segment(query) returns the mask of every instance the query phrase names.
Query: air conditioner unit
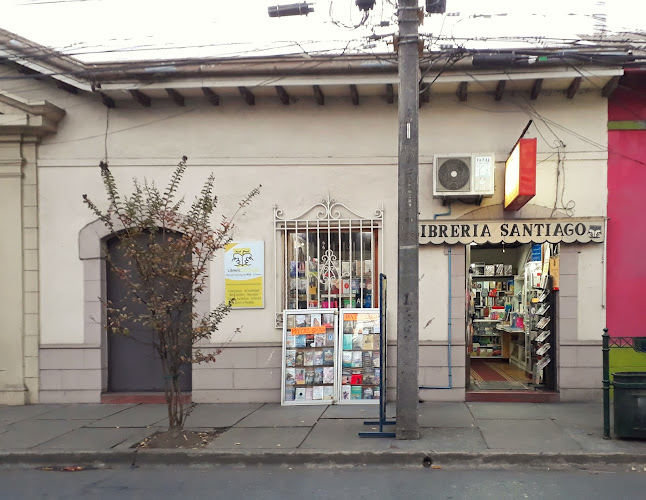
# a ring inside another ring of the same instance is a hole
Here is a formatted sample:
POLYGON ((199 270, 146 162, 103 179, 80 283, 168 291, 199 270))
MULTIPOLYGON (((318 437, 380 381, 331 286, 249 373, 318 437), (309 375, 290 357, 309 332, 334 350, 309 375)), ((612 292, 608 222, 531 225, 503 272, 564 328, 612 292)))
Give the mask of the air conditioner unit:
POLYGON ((433 165, 433 196, 443 198, 472 198, 491 197, 494 193, 494 178, 495 156, 492 152, 485 154, 459 154, 435 155, 433 165))

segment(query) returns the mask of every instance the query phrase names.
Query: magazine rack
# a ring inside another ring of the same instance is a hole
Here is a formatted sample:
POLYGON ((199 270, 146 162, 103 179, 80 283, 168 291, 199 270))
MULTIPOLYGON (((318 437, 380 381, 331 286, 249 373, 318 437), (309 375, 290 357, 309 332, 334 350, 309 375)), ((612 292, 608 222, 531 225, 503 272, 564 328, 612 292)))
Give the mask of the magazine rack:
POLYGON ((379 284, 380 288, 379 299, 380 343, 380 362, 381 370, 380 387, 379 410, 379 419, 376 421, 364 421, 364 425, 375 425, 379 426, 378 431, 374 431, 358 432, 359 437, 395 437, 397 433, 384 431, 384 426, 396 425, 396 420, 387 420, 386 413, 386 405, 387 399, 386 395, 387 381, 386 373, 387 361, 387 345, 386 312, 387 279, 384 274, 380 274, 380 279, 379 284))

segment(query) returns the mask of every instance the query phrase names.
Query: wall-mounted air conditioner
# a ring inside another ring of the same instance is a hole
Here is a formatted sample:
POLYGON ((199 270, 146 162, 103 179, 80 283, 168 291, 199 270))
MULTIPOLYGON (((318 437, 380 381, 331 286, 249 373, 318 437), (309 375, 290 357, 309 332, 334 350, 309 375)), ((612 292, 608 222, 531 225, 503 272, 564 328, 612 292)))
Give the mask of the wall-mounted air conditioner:
POLYGON ((433 165, 433 196, 443 198, 470 198, 491 197, 494 193, 494 179, 495 157, 493 153, 485 154, 457 154, 435 155, 433 165))

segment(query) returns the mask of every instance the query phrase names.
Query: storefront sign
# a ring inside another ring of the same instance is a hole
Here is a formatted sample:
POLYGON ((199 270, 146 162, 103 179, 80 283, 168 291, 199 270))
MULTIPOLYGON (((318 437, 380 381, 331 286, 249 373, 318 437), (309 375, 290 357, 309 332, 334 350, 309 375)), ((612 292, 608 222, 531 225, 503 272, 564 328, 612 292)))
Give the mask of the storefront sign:
POLYGON ((507 211, 516 211, 523 207, 526 203, 534 197, 536 193, 536 160, 537 142, 535 138, 533 139, 520 139, 513 150, 506 162, 505 171, 505 192, 504 209, 507 211))
POLYGON ((264 242, 229 243, 225 247, 225 301, 234 300, 232 308, 236 309, 245 308, 264 308, 264 242))
POLYGON ((604 218, 570 218, 568 219, 521 219, 506 221, 488 221, 484 220, 472 221, 455 220, 451 221, 420 221, 419 230, 419 244, 467 244, 474 242, 480 244, 487 243, 528 243, 532 242, 537 243, 549 242, 554 243, 574 243, 603 242, 605 237, 604 218))

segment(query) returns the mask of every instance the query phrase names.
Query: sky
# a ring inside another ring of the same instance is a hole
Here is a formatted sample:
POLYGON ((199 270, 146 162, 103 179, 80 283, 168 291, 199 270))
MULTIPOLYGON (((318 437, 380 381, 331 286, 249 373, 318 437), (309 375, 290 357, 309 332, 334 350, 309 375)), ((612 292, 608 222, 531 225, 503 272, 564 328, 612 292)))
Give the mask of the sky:
MULTIPOLYGON (((0 0, 0 27, 46 46, 55 48, 87 62, 150 59, 169 59, 181 57, 239 57, 296 53, 381 52, 393 51, 387 37, 377 42, 366 39, 370 34, 387 35, 397 32, 392 0, 378 0, 365 25, 356 27, 362 19, 354 0, 309 0, 315 11, 307 16, 269 18, 266 7, 296 0, 0 0)), ((544 47, 600 32, 598 14, 604 15, 607 32, 646 32, 646 2, 633 0, 543 0, 539 3, 514 0, 447 0, 447 15, 426 16, 420 31, 435 50, 450 45, 471 48, 495 48, 544 47)))

